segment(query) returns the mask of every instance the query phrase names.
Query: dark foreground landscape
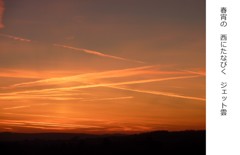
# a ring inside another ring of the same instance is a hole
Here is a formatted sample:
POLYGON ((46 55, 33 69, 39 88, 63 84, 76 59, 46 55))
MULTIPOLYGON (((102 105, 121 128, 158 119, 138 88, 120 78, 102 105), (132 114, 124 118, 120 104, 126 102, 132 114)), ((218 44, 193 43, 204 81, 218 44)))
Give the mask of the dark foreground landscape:
POLYGON ((0 146, 1 154, 10 155, 10 154, 17 155, 135 155, 139 154, 148 155, 176 155, 180 154, 185 155, 205 155, 205 148, 206 140, 205 135, 206 135, 205 131, 187 131, 175 132, 161 131, 152 132, 139 134, 127 135, 116 134, 110 135, 99 135, 77 134, 48 133, 34 134, 10 133, 0 133, 0 146))

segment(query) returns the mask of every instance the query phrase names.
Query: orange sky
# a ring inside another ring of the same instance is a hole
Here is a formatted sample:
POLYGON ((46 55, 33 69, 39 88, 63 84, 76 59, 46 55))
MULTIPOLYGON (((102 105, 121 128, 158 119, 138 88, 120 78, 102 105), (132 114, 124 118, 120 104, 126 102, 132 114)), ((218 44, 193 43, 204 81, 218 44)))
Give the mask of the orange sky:
POLYGON ((14 1, 0 0, 0 131, 23 132, 70 132, 93 133, 124 133, 141 132, 157 130, 180 130, 205 129, 205 2, 200 0, 157 0, 146 1, 142 0, 116 1, 105 0, 99 1, 64 0, 50 1, 45 0, 41 1, 35 0, 14 1))

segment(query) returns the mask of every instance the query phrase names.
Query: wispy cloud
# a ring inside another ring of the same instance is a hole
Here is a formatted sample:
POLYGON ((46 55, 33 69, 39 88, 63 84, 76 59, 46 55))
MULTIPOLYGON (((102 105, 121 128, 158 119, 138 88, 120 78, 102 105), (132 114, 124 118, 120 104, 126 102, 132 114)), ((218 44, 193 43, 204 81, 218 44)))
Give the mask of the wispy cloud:
MULTIPOLYGON (((6 128, 10 128, 14 130, 14 127, 27 128, 31 128, 43 130, 51 130, 55 131, 64 130, 70 130, 81 129, 81 132, 85 132, 98 133, 99 131, 108 133, 111 132, 138 132, 149 131, 153 129, 156 124, 147 122, 147 123, 143 125, 139 122, 135 122, 131 124, 127 121, 126 120, 122 121, 111 121, 107 120, 87 119, 82 119, 85 121, 80 121, 81 123, 77 120, 81 120, 81 118, 76 118, 76 120, 72 119, 73 118, 60 117, 58 118, 62 118, 60 120, 64 119, 66 121, 53 120, 51 121, 42 120, 39 116, 37 121, 29 120, 0 119, 0 125, 6 128)), ((21 116, 25 116, 25 114, 15 114, 21 116)), ((13 113, 7 113, 10 115, 16 115, 13 113)), ((27 115, 26 116, 30 117, 33 115, 27 115)), ((43 118, 46 116, 42 114, 43 118)))
MULTIPOLYGON (((32 117, 41 118, 50 118, 64 120, 74 121, 81 122, 93 122, 97 123, 98 122, 100 123, 105 122, 106 124, 106 121, 101 119, 94 118, 94 119, 86 117, 74 117, 60 116, 52 114, 52 115, 43 114, 29 113, 19 113, 3 112, 5 113, 0 113, 7 116, 17 115, 15 116, 27 116, 28 118, 32 117)), ((109 121, 108 123, 112 122, 113 121, 109 121)))
POLYGON ((128 96, 124 97, 119 97, 109 98, 105 98, 91 99, 87 99, 81 101, 105 101, 118 100, 128 99, 132 99, 135 97, 131 96, 128 96))
POLYGON ((17 120, 0 120, 0 123, 1 125, 16 126, 28 128, 35 128, 51 130, 66 129, 64 130, 68 129, 83 128, 99 128, 99 126, 79 124, 75 124, 65 123, 55 122, 37 121, 17 120))
POLYGON ((203 101, 206 99, 197 97, 187 96, 166 92, 160 92, 156 91, 144 90, 133 89, 122 87, 128 85, 141 84, 159 82, 165 81, 187 79, 196 78, 204 76, 203 74, 196 71, 191 72, 187 70, 179 71, 159 71, 159 65, 155 65, 151 66, 143 66, 139 67, 116 70, 107 71, 92 73, 87 73, 78 75, 50 78, 29 82, 19 83, 8 87, 8 93, 0 93, 0 99, 3 100, 9 99, 13 100, 20 99, 37 99, 60 100, 69 100, 90 101, 113 100, 125 99, 129 99, 133 97, 118 97, 96 98, 97 99, 82 97, 84 96, 74 95, 73 91, 83 89, 105 87, 111 88, 137 92, 171 97, 203 101), (105 82, 101 79, 108 79, 141 75, 147 76, 148 75, 155 75, 158 74, 165 75, 161 78, 151 78, 135 80, 127 80, 116 82, 105 82), (22 87, 27 88, 22 91, 11 91, 18 87, 22 87), (43 88, 37 89, 33 87, 44 86, 43 88), (48 87, 56 85, 59 87, 48 87), (166 74, 169 77, 164 77, 166 74))
POLYGON ((31 42, 31 40, 24 38, 10 35, 6 34, 0 34, 0 36, 1 36, 11 39, 24 42, 31 42))
POLYGON ((27 105, 23 106, 17 106, 5 108, 2 109, 4 110, 8 110, 15 109, 19 109, 31 107, 31 105, 27 105))
POLYGON ((187 70, 181 70, 189 73, 196 74, 206 76, 206 72, 202 70, 201 71, 197 71, 187 70))
POLYGON ((192 76, 182 76, 170 77, 164 78, 150 79, 144 80, 126 81, 122 82, 106 83, 90 84, 84 85, 80 85, 68 87, 49 88, 44 89, 32 90, 25 91, 13 92, 14 93, 33 93, 46 92, 44 93, 51 91, 67 91, 79 89, 84 89, 91 88, 102 87, 117 86, 124 85, 139 84, 155 82, 165 81, 172 80, 182 79, 195 78, 200 77, 199 75, 196 75, 192 76))
POLYGON ((176 75, 174 74, 180 75, 184 75, 189 74, 184 71, 161 71, 153 69, 160 66, 156 65, 153 65, 155 66, 144 66, 140 67, 123 69, 117 70, 104 71, 102 72, 88 73, 70 76, 57 77, 53 78, 49 78, 35 81, 29 82, 20 83, 9 86, 9 88, 20 87, 28 87, 35 86, 48 85, 68 83, 75 82, 83 82, 88 83, 97 80, 107 78, 107 79, 112 78, 117 78, 133 76, 138 75, 176 75))
POLYGON ((54 100, 63 101, 68 100, 66 101, 73 100, 79 100, 84 98, 80 97, 67 97, 58 95, 58 96, 42 95, 41 93, 40 95, 38 94, 39 95, 33 94, 20 94, 10 95, 6 94, 5 96, 2 95, 0 96, 0 100, 11 100, 26 99, 33 99, 33 100, 35 99, 42 100, 40 99, 45 100, 54 100))
POLYGON ((101 57, 109 58, 119 60, 132 62, 139 63, 144 63, 144 62, 136 60, 133 60, 121 57, 111 55, 102 53, 102 52, 95 51, 93 50, 89 50, 87 49, 74 47, 65 45, 58 44, 54 44, 54 46, 60 47, 73 50, 82 52, 94 55, 101 57))
POLYGON ((64 71, 48 70, 30 70, 14 68, 0 68, 0 77, 11 78, 19 78, 34 79, 38 81, 53 78, 51 77, 58 78, 69 76, 75 75, 78 71, 67 71, 69 70, 64 71))
POLYGON ((17 109, 28 108, 34 106, 44 106, 49 104, 45 103, 44 104, 40 104, 28 105, 19 106, 15 106, 4 108, 2 109, 4 110, 8 110, 17 109))
POLYGON ((45 78, 50 76, 45 76, 45 74, 42 74, 41 72, 41 74, 36 71, 30 71, 18 69, 12 69, 0 68, 0 77, 5 77, 10 78, 8 77, 15 78, 25 78, 34 79, 38 79, 38 80, 44 77, 45 78))
POLYGON ((207 99, 198 97, 190 96, 180 95, 178 94, 166 92, 154 91, 147 90, 143 90, 128 88, 121 87, 115 86, 110 86, 113 88, 125 90, 132 91, 136 92, 149 94, 156 95, 166 96, 170 97, 179 98, 186 99, 195 100, 204 101, 207 99))
MULTIPOLYGON (((200 75, 195 75, 193 76, 183 76, 171 77, 154 79, 140 80, 130 81, 106 83, 91 84, 68 87, 49 88, 37 90, 28 90, 15 92, 7 93, 1 93, 0 95, 0 99, 14 99, 43 99, 41 98, 52 100, 76 100, 74 99, 85 101, 92 101, 95 99, 90 99, 80 98, 75 96, 62 96, 60 95, 56 96, 46 95, 54 91, 56 95, 60 92, 63 91, 70 91, 83 89, 94 88, 102 87, 106 87, 125 90, 151 94, 156 95, 160 95, 172 97, 183 98, 188 99, 199 100, 203 101, 206 99, 196 97, 186 96, 171 93, 165 92, 146 91, 144 90, 130 89, 121 87, 125 85, 140 84, 154 82, 158 82, 165 81, 182 79, 195 78, 200 77, 200 75)), ((98 99, 95 100, 104 100, 123 99, 129 98, 131 97, 116 98, 112 97, 114 98, 98 99)), ((66 95, 68 94, 71 95, 71 92, 69 93, 66 92, 66 95)))
POLYGON ((4 27, 3 20, 3 16, 5 8, 4 7, 4 1, 2 0, 0 0, 0 29, 4 27))
MULTIPOLYGON (((158 66, 143 66, 141 67, 131 68, 115 70, 106 71, 100 72, 88 73, 76 75, 68 76, 57 77, 40 80, 29 82, 20 83, 10 86, 11 88, 14 87, 20 87, 33 86, 49 84, 59 84, 68 82, 79 81, 86 82, 90 80, 97 79, 106 78, 123 77, 136 75, 145 74, 151 74, 151 71, 145 69, 150 69, 158 66)), ((7 74, 2 73, 3 76, 7 74)), ((153 72, 155 72, 156 71, 152 71, 153 72)), ((1 72, 0 74, 1 76, 1 72)), ((9 75, 8 73, 7 75, 9 75)), ((27 75, 26 73, 25 75, 27 75)), ((13 74, 12 76, 14 76, 13 74)))

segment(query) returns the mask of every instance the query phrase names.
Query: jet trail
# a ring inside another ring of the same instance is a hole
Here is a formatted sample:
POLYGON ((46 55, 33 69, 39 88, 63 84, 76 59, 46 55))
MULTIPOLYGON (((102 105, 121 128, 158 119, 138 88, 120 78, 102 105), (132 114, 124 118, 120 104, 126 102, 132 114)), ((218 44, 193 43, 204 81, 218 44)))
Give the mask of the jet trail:
POLYGON ((159 95, 171 97, 186 99, 195 100, 204 101, 207 99, 203 98, 188 96, 180 95, 172 93, 164 92, 155 91, 143 90, 135 89, 127 88, 112 86, 110 87, 113 88, 124 90, 132 91, 142 93, 150 94, 155 95, 159 95))
POLYGON ((78 51, 79 51, 90 54, 102 57, 103 57, 119 60, 132 62, 139 63, 144 63, 144 62, 136 60, 133 60, 129 59, 116 56, 105 54, 97 51, 89 50, 87 49, 74 47, 65 45, 55 44, 53 45, 59 47, 60 47, 73 50, 78 51))
POLYGON ((95 99, 91 99, 81 100, 84 101, 102 101, 115 100, 129 99, 133 99, 135 97, 131 96, 126 96, 128 97, 122 97, 108 98, 103 98, 95 99))
MULTIPOLYGON (((85 80, 94 79, 109 78, 122 77, 136 75, 148 73, 151 73, 151 71, 148 71, 144 70, 146 69, 153 68, 157 66, 144 66, 142 67, 130 68, 117 70, 103 71, 104 72, 89 73, 77 75, 61 77, 48 78, 46 79, 29 82, 20 83, 10 86, 10 88, 13 87, 33 86, 39 85, 50 84, 58 84, 66 82, 70 82, 78 80, 83 81, 85 78, 85 80)), ((152 71, 153 73, 154 72, 156 71, 152 71)))
POLYGON ((51 88, 44 89, 38 90, 31 90, 27 91, 13 92, 14 93, 33 93, 54 91, 66 91, 78 89, 83 89, 92 88, 101 87, 116 86, 123 85, 138 84, 154 82, 157 82, 171 80, 183 79, 192 78, 201 77, 198 75, 194 75, 196 76, 180 76, 164 78, 152 79, 143 80, 131 81, 124 82, 108 83, 92 84, 76 86, 69 87, 51 88))
POLYGON ((0 34, 0 36, 6 37, 12 39, 19 41, 27 42, 31 42, 31 40, 23 38, 10 35, 4 34, 0 34))

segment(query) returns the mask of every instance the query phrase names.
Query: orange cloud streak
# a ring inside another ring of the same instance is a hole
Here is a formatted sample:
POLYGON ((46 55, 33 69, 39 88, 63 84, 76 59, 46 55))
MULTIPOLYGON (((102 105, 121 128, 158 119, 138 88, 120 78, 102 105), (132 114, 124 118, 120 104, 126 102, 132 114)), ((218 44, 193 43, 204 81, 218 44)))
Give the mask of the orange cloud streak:
POLYGON ((28 108, 34 106, 44 106, 49 104, 45 103, 43 104, 37 104, 31 105, 17 106, 11 107, 3 108, 3 110, 8 110, 17 109, 28 108))
MULTIPOLYGON (((142 67, 132 68, 117 70, 108 71, 93 73, 89 73, 77 75, 69 76, 57 77, 40 80, 29 82, 21 83, 10 86, 11 87, 33 86, 39 85, 50 84, 58 84, 65 83, 66 81, 70 82, 73 81, 83 81, 91 79, 109 78, 118 77, 122 77, 135 75, 149 73, 149 71, 143 71, 141 70, 152 68, 157 66, 144 66, 142 67)), ((26 73, 24 72, 26 76, 34 77, 37 75, 32 73, 26 72, 26 73)), ((11 73, 6 72, 8 73, 2 73, 2 76, 14 76, 14 74, 10 72, 11 73)), ((16 76, 18 76, 18 72, 19 73, 22 71, 18 71, 16 76)), ((42 73, 41 73, 41 75, 46 75, 42 73)), ((38 78, 40 76, 39 74, 38 78)), ((0 74, 1 76, 1 72, 0 74)))
POLYGON ((133 60, 129 59, 116 56, 106 54, 96 51, 86 49, 73 47, 65 45, 55 44, 53 45, 59 47, 60 47, 73 50, 79 51, 90 54, 102 57, 104 57, 118 60, 127 61, 138 63, 144 63, 144 62, 136 60, 133 60))
POLYGON ((128 96, 126 97, 122 97, 108 98, 103 98, 95 99, 91 99, 81 100, 84 101, 103 101, 116 100, 129 99, 135 98, 132 96, 128 96))
POLYGON ((204 71, 196 71, 186 70, 182 70, 189 73, 201 75, 206 76, 206 72, 204 71))
POLYGON ((49 71, 36 71, 28 70, 14 69, 0 68, 0 77, 4 77, 19 78, 39 79, 44 78, 49 78, 53 76, 58 77, 63 76, 67 76, 65 75, 70 73, 66 72, 67 73, 63 72, 49 71))
MULTIPOLYGON (((16 94, 21 93, 37 93, 41 92, 58 91, 66 91, 78 89, 85 89, 90 88, 103 87, 116 86, 123 85, 138 84, 154 82, 157 82, 171 80, 183 79, 192 78, 200 77, 200 75, 197 75, 193 76, 180 76, 164 78, 152 79, 143 80, 129 81, 125 82, 107 83, 94 84, 84 85, 68 87, 52 88, 43 89, 39 90, 32 90, 26 91, 12 92, 16 94)), ((1 95, 7 95, 7 93, 2 93, 1 95)))
POLYGON ((56 97, 49 96, 35 95, 29 94, 27 95, 21 95, 7 96, 8 95, 4 96, 0 96, 0 100, 9 100, 24 99, 42 99, 47 100, 45 99, 52 100, 63 100, 61 101, 68 100, 77 100, 82 99, 84 98, 74 97, 64 97, 60 96, 56 97))
POLYGON ((113 88, 125 90, 137 92, 141 93, 145 93, 155 95, 159 95, 171 97, 186 99, 195 100, 204 101, 207 99, 203 98, 188 96, 180 95, 172 93, 166 92, 153 91, 145 90, 133 89, 129 88, 125 88, 121 87, 111 86, 113 88))
MULTIPOLYGON (((200 77, 200 75, 196 75, 194 76, 181 76, 164 78, 154 79, 141 80, 133 81, 122 82, 110 83, 106 83, 94 84, 75 86, 71 87, 51 88, 38 90, 20 91, 21 92, 4 93, 0 94, 0 99, 21 99, 28 98, 35 99, 39 99, 43 98, 41 95, 41 94, 38 96, 37 94, 33 95, 32 93, 46 93, 53 91, 66 91, 80 89, 92 88, 101 87, 107 87, 119 89, 145 93, 157 95, 162 95, 171 97, 175 97, 189 99, 204 101, 206 99, 201 98, 186 96, 179 95, 170 93, 160 92, 151 91, 137 90, 129 89, 120 87, 116 87, 118 86, 135 84, 139 84, 153 82, 157 82, 171 80, 183 79, 190 78, 195 78, 200 77)), ((72 97, 63 97, 65 96, 53 97, 49 96, 48 98, 47 96, 43 99, 60 100, 69 100, 78 99, 82 99, 84 98, 72 97)))
POLYGON ((30 105, 27 105, 23 106, 17 106, 13 107, 3 108, 5 110, 18 109, 32 107, 30 105))
POLYGON ((0 36, 6 37, 12 39, 19 41, 26 42, 31 42, 31 40, 23 38, 10 35, 4 34, 0 34, 0 36))
POLYGON ((31 86, 35 86, 49 84, 60 84, 68 82, 75 82, 79 81, 84 82, 89 82, 89 80, 93 80, 107 78, 116 78, 130 76, 138 75, 142 75, 161 74, 165 75, 168 74, 186 74, 186 72, 181 71, 163 71, 149 70, 145 70, 152 68, 157 67, 157 65, 155 66, 146 66, 134 68, 125 69, 108 71, 93 73, 89 73, 71 76, 59 77, 51 78, 29 82, 19 83, 11 86, 8 88, 18 87, 31 86))
POLYGON ((92 125, 74 124, 59 123, 55 122, 49 122, 33 121, 27 121, 21 120, 23 121, 15 120, 0 120, 0 124, 2 124, 12 126, 29 127, 34 128, 34 127, 46 129, 58 128, 67 129, 84 128, 99 128, 99 126, 92 125))
MULTIPOLYGON (((22 116, 27 116, 28 118, 31 117, 36 117, 51 118, 64 120, 67 119, 73 121, 90 121, 102 123, 103 122, 107 123, 105 122, 107 121, 103 120, 94 118, 94 119, 87 118, 83 118, 67 117, 62 116, 48 115, 35 114, 19 113, 1 113, 4 115, 8 115, 13 116, 11 115, 22 116)), ((108 121, 108 123, 112 122, 113 121, 108 121)))

